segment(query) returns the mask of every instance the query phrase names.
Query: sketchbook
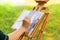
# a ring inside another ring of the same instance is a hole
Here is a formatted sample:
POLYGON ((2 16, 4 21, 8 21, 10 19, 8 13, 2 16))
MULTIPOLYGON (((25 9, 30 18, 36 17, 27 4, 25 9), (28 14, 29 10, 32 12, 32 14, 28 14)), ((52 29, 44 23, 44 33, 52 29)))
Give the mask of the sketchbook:
POLYGON ((22 21, 27 15, 29 17, 31 21, 30 24, 29 28, 28 28, 27 32, 30 32, 31 33, 34 28, 34 26, 42 16, 44 13, 42 12, 36 11, 30 10, 32 11, 27 10, 23 10, 22 14, 19 16, 12 26, 12 29, 17 29, 21 28, 22 24, 23 21, 22 21))

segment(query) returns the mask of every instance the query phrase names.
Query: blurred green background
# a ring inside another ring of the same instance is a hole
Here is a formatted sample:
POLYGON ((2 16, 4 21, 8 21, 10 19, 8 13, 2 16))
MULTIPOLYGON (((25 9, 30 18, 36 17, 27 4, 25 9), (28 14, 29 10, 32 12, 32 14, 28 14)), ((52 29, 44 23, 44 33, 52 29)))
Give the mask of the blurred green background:
MULTIPOLYGON (((13 29, 12 31, 11 27, 17 18, 25 8, 27 10, 32 10, 33 8, 33 6, 11 6, 10 4, 6 4, 4 5, 0 5, 0 30, 1 30, 6 34, 13 32, 13 29)), ((50 13, 50 17, 48 22, 46 26, 46 28, 43 33, 43 35, 41 39, 42 40, 60 40, 60 4, 50 4, 52 5, 47 5, 47 6, 49 9, 50 13)), ((35 40, 36 40, 36 38, 39 32, 39 30, 38 30, 34 38, 32 39, 35 40)), ((27 40, 26 37, 25 40, 27 40)))

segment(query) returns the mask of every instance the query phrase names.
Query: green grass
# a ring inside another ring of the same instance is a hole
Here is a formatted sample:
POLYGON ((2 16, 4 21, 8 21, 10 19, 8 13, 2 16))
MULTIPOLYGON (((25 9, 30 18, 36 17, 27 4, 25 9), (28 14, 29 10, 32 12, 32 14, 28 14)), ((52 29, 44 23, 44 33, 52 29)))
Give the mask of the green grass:
MULTIPOLYGON (((49 8, 50 14, 49 22, 47 24, 46 29, 45 29, 42 37, 41 40, 60 40, 60 4, 54 4, 56 5, 52 4, 54 5, 48 5, 47 7, 49 8)), ((1 29, 4 33, 8 34, 6 33, 10 33, 14 30, 11 29, 11 25, 12 26, 14 22, 21 13, 23 9, 31 10, 33 7, 27 6, 18 6, 14 7, 10 6, 7 6, 3 5, 5 6, 0 6, 0 31, 1 29)), ((39 32, 39 30, 38 30, 34 38, 32 39, 35 40, 39 32)))

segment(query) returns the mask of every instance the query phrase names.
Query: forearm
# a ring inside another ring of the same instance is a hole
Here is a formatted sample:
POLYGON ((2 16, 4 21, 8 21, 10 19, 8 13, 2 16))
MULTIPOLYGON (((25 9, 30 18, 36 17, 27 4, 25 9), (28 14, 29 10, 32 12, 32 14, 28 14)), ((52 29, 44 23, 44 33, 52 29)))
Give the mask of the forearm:
POLYGON ((9 36, 9 40, 18 40, 18 38, 27 30, 23 27, 21 27, 21 28, 8 35, 9 36))
POLYGON ((9 40, 18 40, 21 35, 25 32, 26 32, 26 31, 28 28, 30 24, 30 19, 27 17, 25 17, 25 19, 23 21, 22 27, 12 33, 7 36, 9 36, 9 40))

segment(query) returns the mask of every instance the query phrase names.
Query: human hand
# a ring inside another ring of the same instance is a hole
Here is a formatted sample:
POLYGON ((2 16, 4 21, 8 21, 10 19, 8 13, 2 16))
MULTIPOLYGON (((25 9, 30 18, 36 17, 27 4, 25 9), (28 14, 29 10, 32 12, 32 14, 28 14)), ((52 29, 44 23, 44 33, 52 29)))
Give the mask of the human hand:
POLYGON ((30 23, 30 19, 27 17, 25 17, 23 21, 23 22, 22 26, 27 29, 29 27, 30 23))

